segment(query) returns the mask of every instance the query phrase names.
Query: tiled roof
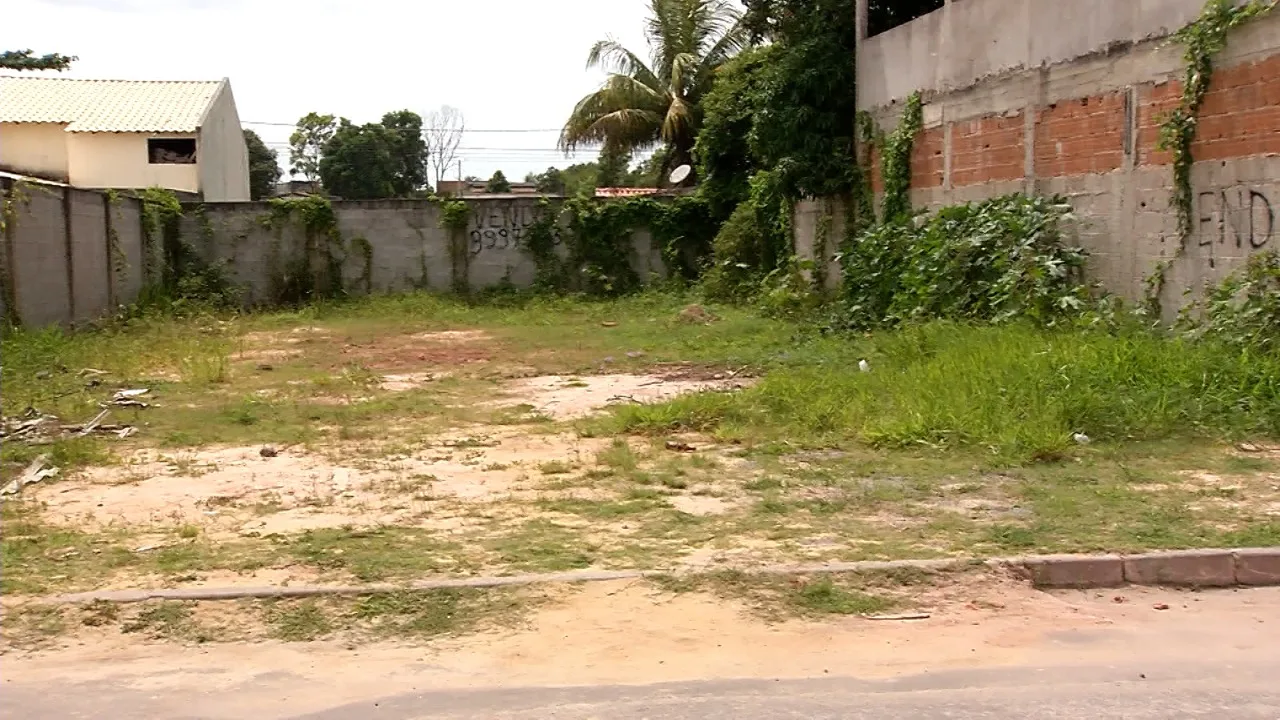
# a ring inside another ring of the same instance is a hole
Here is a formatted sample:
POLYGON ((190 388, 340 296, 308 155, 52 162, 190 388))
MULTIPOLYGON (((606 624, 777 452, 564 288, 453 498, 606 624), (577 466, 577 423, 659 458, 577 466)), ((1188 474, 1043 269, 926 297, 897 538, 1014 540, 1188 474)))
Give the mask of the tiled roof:
POLYGON ((594 197, 607 198, 632 197, 658 194, 660 191, 656 188, 596 188, 594 197))
POLYGON ((156 81, 86 80, 46 77, 2 76, 0 80, 0 122, 23 123, 66 123, 68 132, 194 132, 200 125, 208 107, 226 81, 156 81))

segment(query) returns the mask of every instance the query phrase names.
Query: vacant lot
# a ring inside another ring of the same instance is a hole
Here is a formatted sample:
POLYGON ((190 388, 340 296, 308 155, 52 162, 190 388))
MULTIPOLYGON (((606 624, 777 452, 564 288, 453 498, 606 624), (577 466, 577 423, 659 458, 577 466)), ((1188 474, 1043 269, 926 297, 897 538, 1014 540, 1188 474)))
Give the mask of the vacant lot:
POLYGON ((10 430, 43 414, 54 418, 2 446, 6 482, 40 460, 58 473, 5 498, 2 584, 7 604, 31 595, 102 588, 377 581, 584 568, 631 568, 718 571, 782 562, 1280 544, 1280 451, 1272 443, 1280 417, 1278 360, 1234 357, 1144 334, 935 325, 873 337, 833 335, 730 308, 688 309, 690 298, 655 293, 608 303, 544 299, 478 306, 419 294, 260 315, 145 318, 91 333, 19 332, 3 340, 3 408, 10 430), (106 407, 108 432, 61 429, 90 422, 106 407))

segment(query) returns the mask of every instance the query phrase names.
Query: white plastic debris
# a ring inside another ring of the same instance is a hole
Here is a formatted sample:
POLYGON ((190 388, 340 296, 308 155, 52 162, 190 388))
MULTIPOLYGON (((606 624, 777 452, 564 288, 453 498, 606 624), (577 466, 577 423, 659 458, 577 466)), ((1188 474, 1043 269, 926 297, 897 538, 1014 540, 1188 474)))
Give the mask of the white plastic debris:
POLYGON ((49 455, 41 455, 32 462, 21 475, 0 489, 0 495, 5 496, 18 494, 25 486, 38 483, 47 478, 56 476, 59 472, 58 468, 45 466, 49 459, 49 455))
POLYGON ((1073 438, 1076 443, 1082 445, 1086 445, 1091 443, 1091 438, 1086 434, 1077 432, 1073 434, 1073 438))
POLYGON ((860 371, 865 373, 871 371, 870 365, 868 361, 864 359, 859 361, 859 367, 860 371))

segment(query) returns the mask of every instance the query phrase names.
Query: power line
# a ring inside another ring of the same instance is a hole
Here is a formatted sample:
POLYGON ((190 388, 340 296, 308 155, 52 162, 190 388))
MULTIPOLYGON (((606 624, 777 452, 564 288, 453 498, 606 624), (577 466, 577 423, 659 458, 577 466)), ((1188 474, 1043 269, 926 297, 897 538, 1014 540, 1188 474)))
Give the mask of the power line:
MULTIPOLYGON (((466 133, 557 133, 561 132, 561 128, 548 129, 532 129, 528 128, 518 129, 474 129, 465 127, 461 130, 466 133)), ((273 122, 261 121, 241 121, 241 125, 251 125, 281 127, 287 127, 291 128, 296 127, 296 123, 273 122)), ((423 128, 424 131, 447 131, 457 129, 455 128, 423 128)))

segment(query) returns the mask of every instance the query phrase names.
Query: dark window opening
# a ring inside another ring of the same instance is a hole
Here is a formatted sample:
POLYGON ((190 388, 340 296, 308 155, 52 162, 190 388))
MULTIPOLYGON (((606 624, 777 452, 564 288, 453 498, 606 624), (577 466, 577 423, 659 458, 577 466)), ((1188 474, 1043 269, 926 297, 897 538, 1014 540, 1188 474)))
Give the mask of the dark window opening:
POLYGON ((868 11, 868 36, 875 36, 930 13, 944 7, 946 0, 870 0, 868 11))
POLYGON ((192 138, 152 138, 148 141, 148 163, 153 164, 196 164, 196 140, 192 138))

